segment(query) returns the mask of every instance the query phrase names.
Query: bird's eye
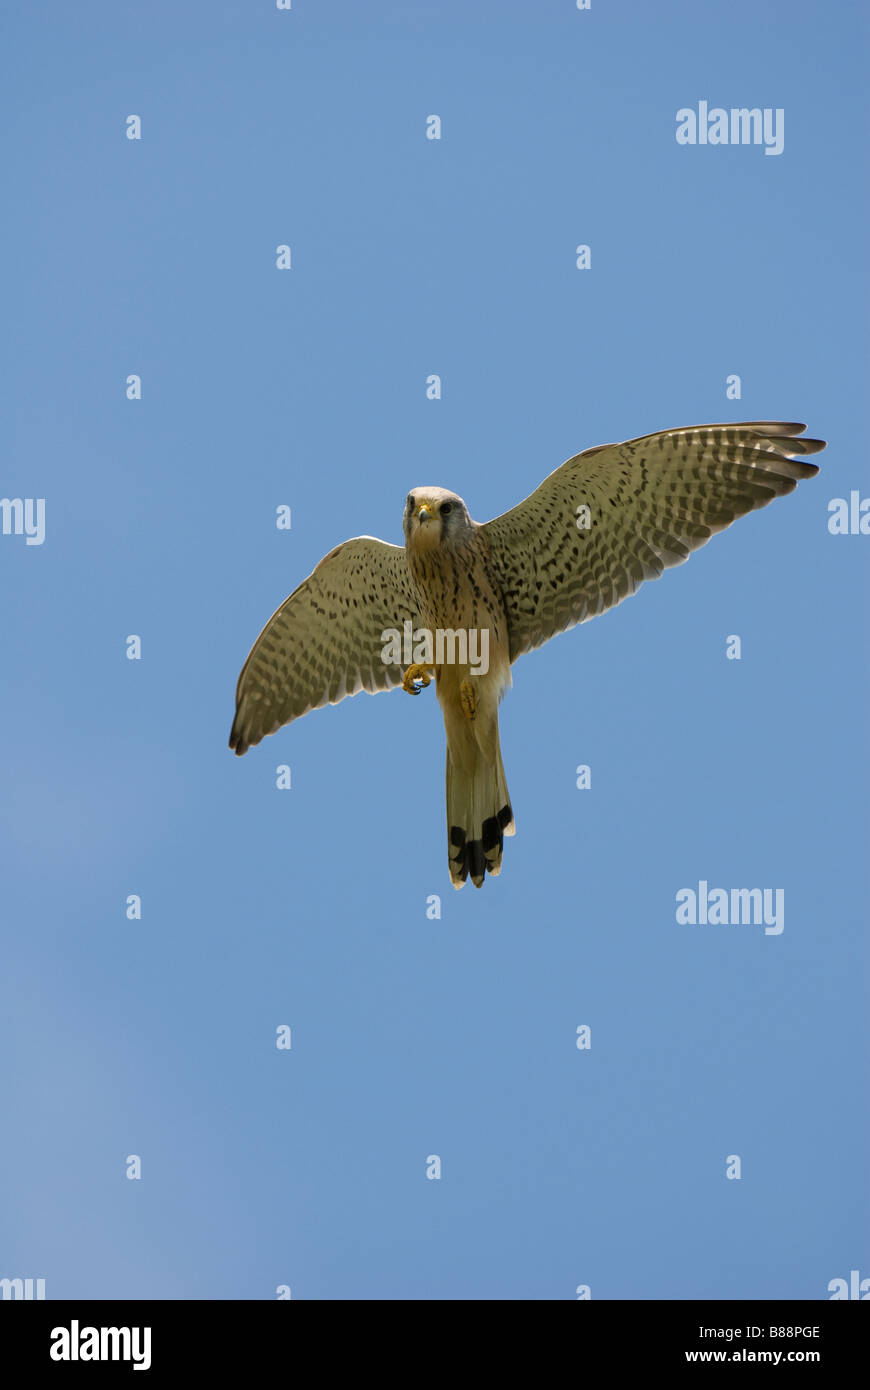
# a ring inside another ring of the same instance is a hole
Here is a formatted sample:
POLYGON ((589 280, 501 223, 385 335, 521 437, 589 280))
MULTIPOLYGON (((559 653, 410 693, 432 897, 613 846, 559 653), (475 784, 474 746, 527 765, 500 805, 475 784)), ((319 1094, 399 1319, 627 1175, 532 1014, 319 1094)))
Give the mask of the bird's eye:
POLYGON ((406 505, 409 511, 413 511, 414 505, 414 498, 412 494, 408 494, 406 505))
POLYGON ((442 517, 450 514, 453 508, 452 503, 446 502, 440 505, 440 514, 442 517))

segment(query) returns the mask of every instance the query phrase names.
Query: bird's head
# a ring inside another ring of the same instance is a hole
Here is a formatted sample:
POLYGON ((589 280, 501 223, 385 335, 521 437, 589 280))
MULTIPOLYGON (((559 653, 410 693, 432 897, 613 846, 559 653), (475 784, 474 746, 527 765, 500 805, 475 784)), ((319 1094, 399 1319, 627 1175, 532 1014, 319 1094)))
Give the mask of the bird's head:
POLYGON ((473 528, 465 503, 457 494, 436 486, 422 486, 412 490, 407 497, 403 521, 406 545, 418 550, 432 550, 442 547, 450 548, 466 539, 473 528))

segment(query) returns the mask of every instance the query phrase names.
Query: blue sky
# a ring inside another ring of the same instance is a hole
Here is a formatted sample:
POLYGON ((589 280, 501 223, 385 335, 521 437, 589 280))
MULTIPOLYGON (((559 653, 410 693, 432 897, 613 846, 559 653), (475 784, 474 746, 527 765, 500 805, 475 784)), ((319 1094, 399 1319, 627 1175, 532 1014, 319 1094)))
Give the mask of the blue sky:
POLYGON ((865 24, 861 5, 562 3, 244 3, 54 3, 5 13, 7 166, 1 495, 47 499, 44 544, 3 534, 2 1008, 0 1277, 45 1277, 47 1297, 275 1298, 366 1299, 572 1299, 581 1284, 596 1298, 826 1298, 829 1280, 870 1266, 861 1174, 866 1171, 864 942, 867 894, 866 567, 870 538, 828 534, 828 502, 869 488, 861 410, 866 387, 865 24), (271 611, 338 541, 365 532, 399 543, 405 492, 429 481, 460 491, 478 521, 505 511, 580 449, 677 425, 754 417, 804 420, 829 443, 818 479, 741 522, 639 596, 519 661, 501 714, 502 746, 517 823, 500 878, 454 894, 445 869, 443 724, 433 694, 356 699, 306 717, 237 760, 226 749, 237 673, 271 611), (785 889, 785 930, 676 924, 675 893, 697 883, 785 889), (784 109, 785 148, 678 146, 675 114, 699 103, 784 109), (127 634, 142 636, 142 660, 125 659, 127 634), (725 660, 727 635, 742 637, 742 660, 725 660), (428 374, 442 376, 442 400, 426 400, 428 374), (275 269, 278 245, 292 246, 292 270, 275 269), (292 507, 292 530, 275 529, 278 505, 292 507), (141 116, 142 140, 125 138, 127 115, 141 116), (125 918, 131 893, 142 895, 142 921, 125 918), (129 374, 142 376, 142 400, 125 398, 129 374), (728 374, 741 375, 742 399, 726 400, 728 374), (591 270, 575 269, 578 244, 591 246, 591 270), (282 763, 292 766, 292 791, 274 787, 282 763), (591 790, 574 786, 579 763, 592 767, 591 790), (428 1155, 441 1156, 441 1180, 426 1180, 428 1155), (129 1154, 141 1156, 141 1180, 124 1176, 129 1154), (443 139, 424 138, 435 112, 443 139))

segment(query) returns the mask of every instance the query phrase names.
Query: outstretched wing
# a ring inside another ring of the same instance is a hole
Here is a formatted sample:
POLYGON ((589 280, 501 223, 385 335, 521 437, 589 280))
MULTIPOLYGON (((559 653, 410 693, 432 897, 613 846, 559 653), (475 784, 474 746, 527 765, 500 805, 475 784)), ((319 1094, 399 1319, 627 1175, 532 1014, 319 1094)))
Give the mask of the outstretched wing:
POLYGON ((335 703, 362 690, 377 693, 402 683, 401 665, 384 665, 385 630, 402 628, 406 618, 416 623, 416 606, 404 550, 371 537, 357 537, 337 546, 275 612, 256 641, 239 676, 236 697, 236 713, 229 742, 238 756, 283 725, 316 708, 335 703))
POLYGON ((798 480, 815 475, 819 469, 802 458, 826 447, 823 441, 798 437, 806 427, 800 423, 748 422, 676 429, 585 451, 556 469, 525 501, 482 527, 501 581, 509 627, 511 661, 564 630, 593 617, 632 595, 645 580, 658 578, 665 568, 678 564, 740 516, 794 490, 798 480))

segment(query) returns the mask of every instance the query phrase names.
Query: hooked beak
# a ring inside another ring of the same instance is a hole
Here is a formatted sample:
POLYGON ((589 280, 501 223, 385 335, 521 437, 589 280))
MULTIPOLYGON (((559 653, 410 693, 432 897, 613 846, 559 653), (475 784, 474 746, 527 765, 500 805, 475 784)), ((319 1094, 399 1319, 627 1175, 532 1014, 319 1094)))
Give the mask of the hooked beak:
POLYGON ((422 523, 433 519, 433 514, 428 505, 424 503, 419 506, 416 514, 419 522, 422 523))

